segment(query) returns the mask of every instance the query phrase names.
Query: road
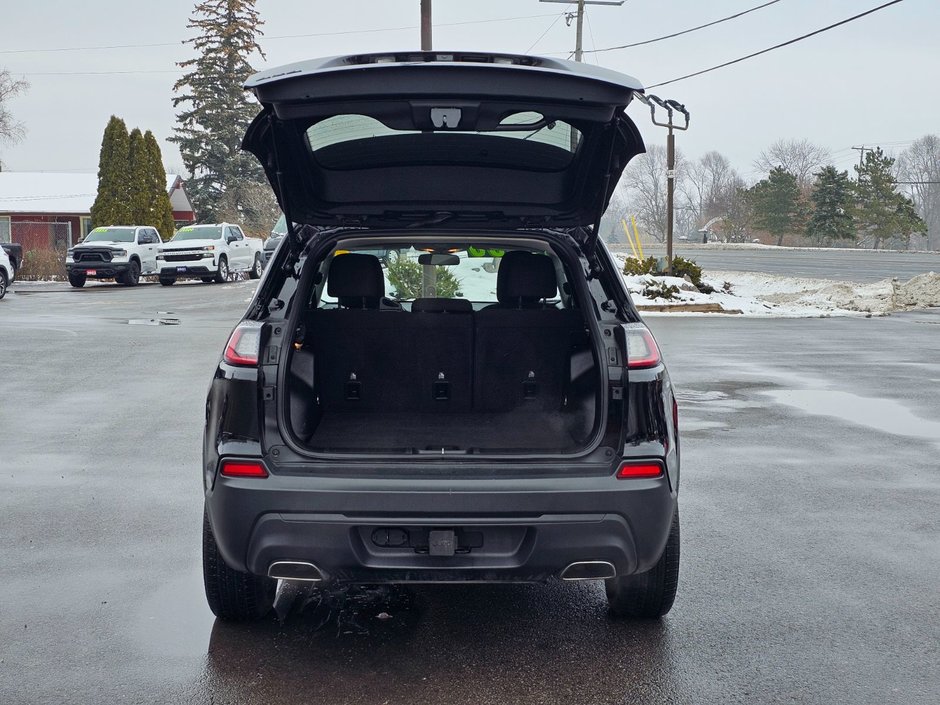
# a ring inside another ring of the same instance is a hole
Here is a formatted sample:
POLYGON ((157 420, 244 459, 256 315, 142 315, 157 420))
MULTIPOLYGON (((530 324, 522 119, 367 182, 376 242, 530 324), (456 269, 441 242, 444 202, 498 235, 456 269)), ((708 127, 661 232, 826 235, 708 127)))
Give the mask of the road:
MULTIPOLYGON (((862 282, 871 282, 894 277, 905 281, 916 275, 931 271, 940 272, 940 252, 903 252, 843 249, 830 249, 760 248, 713 245, 699 245, 682 242, 676 242, 675 254, 692 259, 706 270, 718 271, 766 272, 780 275, 862 282)), ((666 256, 663 246, 644 246, 644 255, 661 257, 666 256)), ((615 245, 610 248, 618 252, 629 252, 628 245, 615 245)))
POLYGON ((609 620, 600 585, 436 586, 331 594, 280 592, 280 616, 249 627, 215 623, 203 600, 200 572, 201 486, 199 472, 204 396, 214 364, 254 285, 243 284, 88 288, 35 287, 0 300, 0 451, 2 554, 0 561, 0 703, 13 704, 114 702, 147 703, 828 703, 936 703, 940 607, 940 427, 936 392, 940 377, 940 310, 868 319, 651 318, 679 391, 682 438, 682 563, 677 606, 661 623, 626 623, 609 620), (162 318, 179 318, 179 325, 127 324, 162 318))

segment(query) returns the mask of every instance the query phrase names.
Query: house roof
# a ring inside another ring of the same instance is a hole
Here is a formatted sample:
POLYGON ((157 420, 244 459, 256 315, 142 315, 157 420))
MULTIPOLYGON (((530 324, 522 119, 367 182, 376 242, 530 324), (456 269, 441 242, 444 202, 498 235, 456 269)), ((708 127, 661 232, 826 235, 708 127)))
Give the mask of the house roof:
MULTIPOLYGON (((0 214, 19 213, 84 215, 89 213, 96 196, 98 183, 97 174, 90 173, 17 172, 1 171, 0 176, 0 214)), ((167 191, 172 195, 181 180, 180 176, 175 174, 167 174, 167 191)))

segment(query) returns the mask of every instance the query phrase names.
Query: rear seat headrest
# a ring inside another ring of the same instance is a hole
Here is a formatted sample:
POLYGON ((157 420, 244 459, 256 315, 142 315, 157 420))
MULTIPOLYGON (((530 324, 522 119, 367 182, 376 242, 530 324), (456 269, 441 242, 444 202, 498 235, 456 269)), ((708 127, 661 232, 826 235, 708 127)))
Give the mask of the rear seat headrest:
POLYGON ((515 306, 521 303, 532 303, 542 299, 555 297, 557 290, 557 281, 553 262, 549 256, 525 251, 509 251, 501 258, 497 280, 497 299, 501 304, 515 306))
POLYGON ((441 313, 472 313, 473 309, 470 301, 466 299, 456 299, 427 297, 415 299, 412 304, 411 311, 416 312, 441 313))
POLYGON ((353 308, 378 308, 380 299, 385 295, 385 285, 381 265, 377 257, 373 255, 354 253, 347 253, 334 257, 330 265, 328 280, 328 295, 337 297, 342 306, 353 308))

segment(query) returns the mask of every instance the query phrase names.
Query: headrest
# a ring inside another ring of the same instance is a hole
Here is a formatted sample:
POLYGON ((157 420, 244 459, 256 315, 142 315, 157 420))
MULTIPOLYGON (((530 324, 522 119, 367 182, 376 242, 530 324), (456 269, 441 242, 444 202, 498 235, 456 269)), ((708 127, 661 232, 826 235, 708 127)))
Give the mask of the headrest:
POLYGON ((556 274, 552 260, 549 256, 525 251, 509 251, 501 258, 497 280, 497 300, 504 305, 515 306, 534 303, 541 299, 554 297, 557 292, 556 274))
POLYGON ((334 257, 330 265, 328 280, 328 294, 338 298, 340 305, 351 308, 378 308, 380 299, 385 295, 385 287, 381 264, 376 256, 356 253, 347 253, 334 257))
POLYGON ((465 299, 436 298, 428 297, 415 299, 412 304, 411 311, 416 312, 441 313, 472 313, 473 309, 470 301, 465 299))

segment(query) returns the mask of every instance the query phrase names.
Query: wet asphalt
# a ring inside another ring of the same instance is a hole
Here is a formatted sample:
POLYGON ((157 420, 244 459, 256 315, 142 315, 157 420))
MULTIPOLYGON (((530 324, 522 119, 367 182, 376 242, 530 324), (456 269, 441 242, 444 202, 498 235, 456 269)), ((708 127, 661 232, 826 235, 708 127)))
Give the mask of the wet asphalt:
POLYGON ((201 494, 199 460, 205 393, 214 363, 254 286, 243 284, 85 288, 19 286, 0 306, 0 703, 935 703, 940 701, 940 345, 940 310, 866 319, 650 318, 679 390, 683 465, 681 486, 682 558, 678 602, 662 622, 620 623, 607 617, 602 586, 593 583, 520 586, 431 586, 327 593, 281 590, 277 615, 250 627, 216 623, 203 600, 200 569, 201 494), (179 325, 127 324, 161 318, 178 318, 179 325))

